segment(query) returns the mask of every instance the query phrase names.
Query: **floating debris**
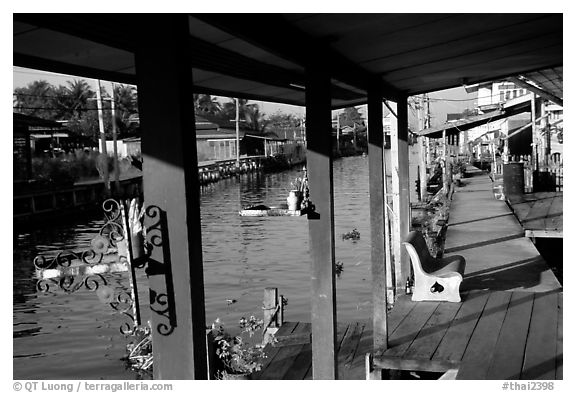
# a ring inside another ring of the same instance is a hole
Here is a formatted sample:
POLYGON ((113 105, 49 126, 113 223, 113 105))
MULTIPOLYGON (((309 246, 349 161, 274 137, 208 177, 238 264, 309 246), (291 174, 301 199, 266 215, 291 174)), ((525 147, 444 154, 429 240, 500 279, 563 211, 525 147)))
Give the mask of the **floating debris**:
POLYGON ((235 299, 226 299, 227 304, 230 305, 235 303, 238 301, 235 299))
POLYGON ((343 271, 343 262, 339 261, 338 260, 335 264, 335 273, 337 277, 341 277, 340 276, 343 271))
POLYGON ((353 230, 349 232, 342 235, 342 239, 345 240, 359 240, 360 238, 360 233, 355 227, 353 230))

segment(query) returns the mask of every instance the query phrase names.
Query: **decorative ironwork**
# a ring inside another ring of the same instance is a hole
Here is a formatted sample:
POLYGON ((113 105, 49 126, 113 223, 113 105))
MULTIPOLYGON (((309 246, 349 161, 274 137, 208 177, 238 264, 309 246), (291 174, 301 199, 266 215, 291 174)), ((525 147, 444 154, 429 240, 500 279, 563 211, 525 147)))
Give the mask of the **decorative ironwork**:
MULTIPOLYGON (((63 250, 52 256, 42 255, 35 256, 33 263, 36 269, 36 276, 38 280, 36 284, 37 290, 41 292, 49 292, 53 289, 59 289, 67 293, 73 293, 83 288, 96 293, 102 302, 109 303, 112 308, 130 320, 121 325, 120 332, 125 335, 131 335, 140 323, 139 308, 134 270, 132 263, 132 251, 128 234, 131 234, 124 204, 113 199, 107 199, 102 205, 105 217, 105 222, 100 228, 97 235, 91 240, 89 249, 82 251, 63 250), (130 290, 121 290, 116 296, 103 274, 114 272, 130 272, 130 290), (120 242, 125 242, 126 256, 118 253, 120 242)), ((145 257, 138 261, 142 266, 145 262, 145 257)))
POLYGON ((51 285, 58 287, 68 293, 76 292, 78 290, 84 287, 91 291, 95 291, 102 285, 106 286, 108 281, 100 274, 95 275, 85 276, 80 277, 70 276, 69 275, 58 278, 39 279, 36 285, 37 289, 42 292, 49 292, 51 288, 51 285))
POLYGON ((159 323, 157 327, 158 333, 165 336, 169 335, 173 332, 174 328, 171 322, 170 309, 170 305, 168 299, 168 295, 165 293, 159 293, 151 289, 149 290, 150 296, 150 307, 152 311, 168 319, 168 324, 163 323, 159 323), (159 305, 161 307, 155 307, 155 305, 159 305))
POLYGON ((123 323, 120 327, 120 331, 123 335, 128 336, 133 334, 136 328, 135 323, 135 317, 133 314, 134 301, 131 295, 127 292, 124 291, 119 293, 116 297, 116 301, 110 303, 110 305, 113 309, 129 319, 129 321, 123 323))
POLYGON ((162 236, 161 219, 162 221, 161 213, 161 209, 157 206, 149 206, 146 210, 146 216, 152 219, 157 220, 147 226, 147 240, 151 246, 156 247, 162 247, 162 236))

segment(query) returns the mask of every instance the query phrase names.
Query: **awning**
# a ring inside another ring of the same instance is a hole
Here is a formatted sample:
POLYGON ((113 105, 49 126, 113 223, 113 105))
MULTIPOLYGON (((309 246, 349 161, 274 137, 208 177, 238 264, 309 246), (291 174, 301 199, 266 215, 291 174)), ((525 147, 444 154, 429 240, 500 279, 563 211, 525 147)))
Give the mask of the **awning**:
POLYGON ((531 107, 530 96, 522 96, 506 103, 499 110, 491 111, 487 113, 448 123, 442 125, 437 127, 425 129, 417 134, 433 138, 441 138, 445 130, 447 135, 452 135, 464 131, 495 121, 519 114, 525 112, 530 112, 531 107))

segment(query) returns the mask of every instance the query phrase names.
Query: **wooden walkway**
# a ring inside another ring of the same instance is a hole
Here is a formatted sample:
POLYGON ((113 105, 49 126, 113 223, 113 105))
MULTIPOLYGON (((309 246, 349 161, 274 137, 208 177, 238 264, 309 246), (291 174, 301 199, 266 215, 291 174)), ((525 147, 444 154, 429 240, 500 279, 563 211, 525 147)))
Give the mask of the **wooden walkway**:
POLYGON ((530 194, 516 195, 508 197, 509 203, 515 214, 525 231, 526 237, 546 237, 563 238, 563 192, 539 192, 530 194))
POLYGON ((389 316, 389 350, 374 354, 374 365, 383 369, 391 369, 440 372, 457 369, 457 379, 544 379, 551 380, 563 378, 562 357, 562 292, 541 293, 498 291, 477 291, 463 294, 463 303, 429 302, 412 302, 406 295, 400 298, 389 316))
MULTIPOLYGON (((357 323, 338 325, 338 379, 365 379, 365 353, 372 353, 374 366, 379 369, 443 372, 453 369, 457 379, 563 379, 563 298, 562 287, 531 241, 525 237, 522 227, 506 203, 495 199, 492 190, 492 182, 484 173, 471 178, 464 179, 465 185, 454 193, 446 236, 445 255, 460 254, 466 258, 467 264, 463 282, 461 303, 431 302, 412 302, 408 296, 400 296, 388 316, 389 348, 385 351, 373 352, 372 340, 371 323, 357 323)), ((278 330, 278 345, 266 347, 268 357, 262 371, 256 375, 256 379, 312 379, 310 323, 287 323, 278 330)))
POLYGON ((466 270, 461 290, 465 291, 476 289, 545 292, 560 289, 561 285, 530 239, 526 237, 523 229, 506 202, 495 199, 492 189, 493 183, 487 175, 480 173, 476 176, 463 179, 464 186, 456 189, 451 203, 445 245, 445 255, 456 254, 464 256, 466 260, 466 270))

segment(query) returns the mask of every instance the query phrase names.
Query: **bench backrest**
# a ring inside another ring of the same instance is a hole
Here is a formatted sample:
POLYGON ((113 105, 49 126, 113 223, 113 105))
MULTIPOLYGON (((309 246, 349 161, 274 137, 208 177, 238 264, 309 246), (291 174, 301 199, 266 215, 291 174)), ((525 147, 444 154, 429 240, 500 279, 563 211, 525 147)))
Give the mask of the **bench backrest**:
POLYGON ((410 256, 415 273, 418 271, 418 273, 427 273, 427 266, 432 262, 434 258, 430 254, 427 244, 421 232, 417 231, 411 231, 407 236, 403 242, 410 256))

